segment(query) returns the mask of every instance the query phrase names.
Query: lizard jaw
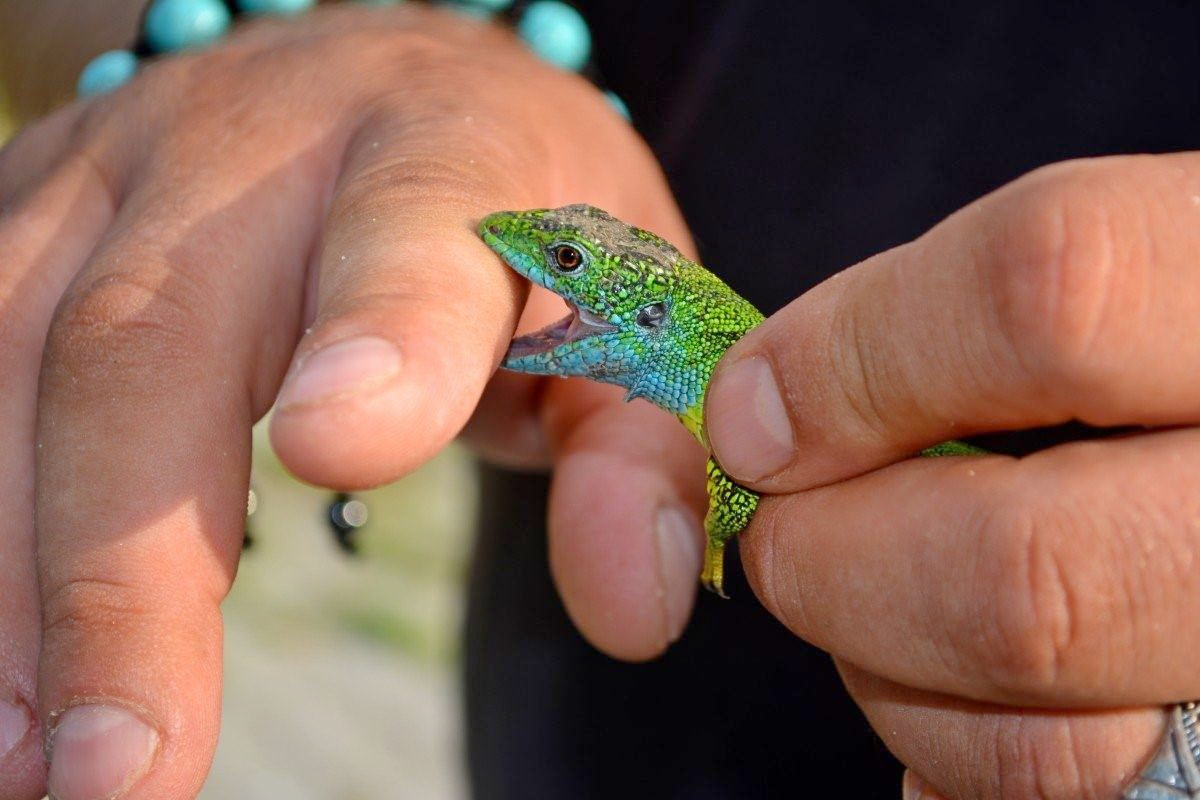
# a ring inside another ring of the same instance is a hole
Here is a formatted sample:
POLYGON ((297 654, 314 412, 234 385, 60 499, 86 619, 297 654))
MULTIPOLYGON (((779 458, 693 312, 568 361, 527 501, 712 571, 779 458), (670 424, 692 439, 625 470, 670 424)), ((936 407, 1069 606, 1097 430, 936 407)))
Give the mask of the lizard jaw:
POLYGON ((617 326, 604 320, 588 310, 566 301, 571 313, 565 317, 533 333, 515 338, 511 343, 503 361, 505 366, 511 365, 521 359, 533 356, 548 354, 560 347, 593 336, 617 331, 617 326))

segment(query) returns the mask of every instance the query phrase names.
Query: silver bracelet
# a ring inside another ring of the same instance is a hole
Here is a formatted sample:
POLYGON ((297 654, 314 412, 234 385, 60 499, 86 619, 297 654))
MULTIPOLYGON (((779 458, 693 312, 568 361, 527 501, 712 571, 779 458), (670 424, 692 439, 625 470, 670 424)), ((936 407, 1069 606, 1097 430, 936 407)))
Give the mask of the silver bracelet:
POLYGON ((1200 733, 1197 728, 1200 711, 1200 700, 1175 705, 1169 712, 1167 730, 1157 752, 1149 763, 1122 793, 1123 800, 1178 800, 1182 798, 1200 800, 1200 733))

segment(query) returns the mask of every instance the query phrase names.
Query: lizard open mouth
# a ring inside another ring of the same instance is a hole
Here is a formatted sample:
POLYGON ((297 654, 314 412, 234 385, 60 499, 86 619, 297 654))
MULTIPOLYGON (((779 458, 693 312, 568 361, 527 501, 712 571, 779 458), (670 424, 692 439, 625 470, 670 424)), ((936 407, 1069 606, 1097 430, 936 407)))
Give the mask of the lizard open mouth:
POLYGON ((591 336, 617 330, 617 326, 602 319, 588 310, 567 301, 571 314, 533 333, 514 338, 505 357, 506 362, 534 355, 547 353, 565 344, 571 343, 591 336))

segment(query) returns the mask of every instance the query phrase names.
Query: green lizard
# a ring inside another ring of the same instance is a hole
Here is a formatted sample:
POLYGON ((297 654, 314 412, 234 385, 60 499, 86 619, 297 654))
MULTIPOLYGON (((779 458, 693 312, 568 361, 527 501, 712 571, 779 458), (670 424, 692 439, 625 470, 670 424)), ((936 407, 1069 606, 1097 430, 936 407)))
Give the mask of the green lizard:
MULTIPOLYGON (((566 300, 571 314, 538 332, 513 340, 501 366, 528 374, 584 377, 625 387, 628 399, 642 397, 672 413, 708 449, 704 425, 704 394, 714 367, 726 350, 765 317, 706 268, 684 257, 675 247, 653 233, 626 224, 589 205, 573 205, 560 208, 493 213, 479 224, 480 237, 515 271, 566 300)), ((710 456, 707 466, 708 509, 705 519, 706 546, 700 578, 705 587, 723 596, 723 565, 725 544, 749 525, 760 496, 734 482, 710 456)), ((948 442, 925 451, 925 455, 953 455, 983 452, 964 443, 948 442)))

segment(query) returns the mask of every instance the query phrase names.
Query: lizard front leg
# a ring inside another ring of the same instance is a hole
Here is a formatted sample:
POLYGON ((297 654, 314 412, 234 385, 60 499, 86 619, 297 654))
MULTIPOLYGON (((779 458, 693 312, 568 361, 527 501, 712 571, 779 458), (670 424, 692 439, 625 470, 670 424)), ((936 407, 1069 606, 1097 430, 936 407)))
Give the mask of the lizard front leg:
POLYGON ((722 597, 727 597, 723 589, 724 554, 726 543, 747 527, 757 507, 759 495, 737 484, 710 458, 707 463, 708 510, 705 519, 706 542, 701 581, 706 588, 722 597))

